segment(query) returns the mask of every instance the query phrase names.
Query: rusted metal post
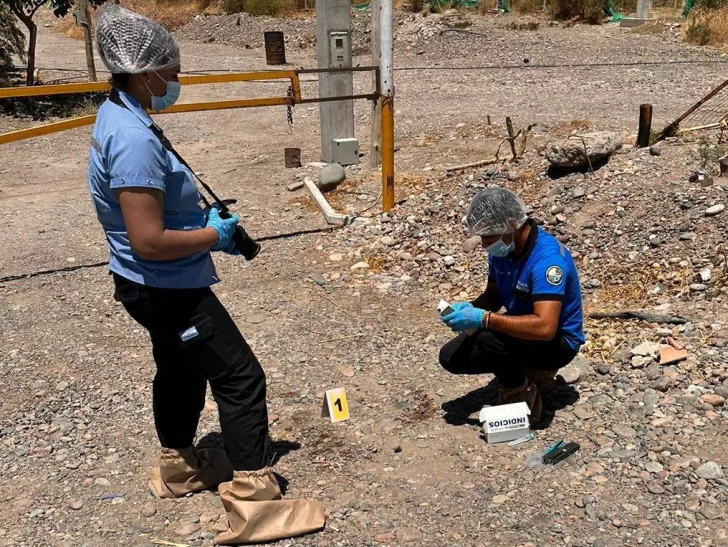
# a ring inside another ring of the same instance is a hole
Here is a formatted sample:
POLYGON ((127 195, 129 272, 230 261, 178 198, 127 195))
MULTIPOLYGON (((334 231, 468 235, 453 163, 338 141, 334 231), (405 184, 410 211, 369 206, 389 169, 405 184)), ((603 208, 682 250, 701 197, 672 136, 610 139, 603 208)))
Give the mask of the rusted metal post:
POLYGON ((394 178, 395 174, 394 163, 394 100, 395 90, 393 76, 393 9, 392 0, 381 0, 381 14, 380 27, 381 41, 380 60, 381 84, 382 120, 382 199, 384 212, 391 210, 394 205, 394 178))
POLYGON ((642 148, 650 146, 650 139, 653 107, 649 104, 642 104, 640 107, 639 130, 638 132, 637 147, 642 148))

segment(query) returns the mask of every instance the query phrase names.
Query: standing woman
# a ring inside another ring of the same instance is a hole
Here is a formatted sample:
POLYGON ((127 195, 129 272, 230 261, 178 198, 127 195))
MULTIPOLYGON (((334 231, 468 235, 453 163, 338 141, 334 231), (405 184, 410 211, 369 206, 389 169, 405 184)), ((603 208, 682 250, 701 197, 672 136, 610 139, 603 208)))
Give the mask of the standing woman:
POLYGON ((286 538, 321 529, 325 522, 323 505, 311 500, 282 500, 280 489, 267 460, 268 422, 264 371, 227 311, 209 287, 219 281, 210 251, 237 254, 232 238, 239 220, 236 215, 224 220, 215 208, 204 210, 191 173, 162 144, 148 110, 163 110, 175 103, 179 96, 180 50, 171 35, 156 22, 113 4, 99 13, 96 36, 100 56, 112 75, 113 89, 107 101, 100 107, 93 132, 88 174, 90 194, 110 250, 110 268, 116 288, 114 295, 133 319, 149 332, 156 369, 153 387, 153 414, 161 449, 158 467, 153 470, 149 488, 156 497, 170 498, 217 486, 228 517, 229 529, 215 539, 219 543, 259 542, 286 538), (193 445, 208 382, 218 406, 220 423, 226 450, 197 450, 193 445))

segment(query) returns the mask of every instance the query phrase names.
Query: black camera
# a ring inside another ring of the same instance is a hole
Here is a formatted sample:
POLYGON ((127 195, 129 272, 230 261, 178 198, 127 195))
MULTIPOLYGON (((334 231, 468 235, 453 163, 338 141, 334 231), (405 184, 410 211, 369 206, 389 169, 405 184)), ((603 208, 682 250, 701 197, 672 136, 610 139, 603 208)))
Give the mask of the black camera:
MULTIPOLYGON (((249 235, 242 226, 238 225, 233 235, 233 239, 235 246, 246 260, 251 261, 258 255, 261 249, 261 245, 251 237, 249 235)), ((236 203, 236 200, 225 200, 212 206, 218 208, 220 217, 224 219, 230 218, 232 215, 227 207, 228 204, 236 203)))

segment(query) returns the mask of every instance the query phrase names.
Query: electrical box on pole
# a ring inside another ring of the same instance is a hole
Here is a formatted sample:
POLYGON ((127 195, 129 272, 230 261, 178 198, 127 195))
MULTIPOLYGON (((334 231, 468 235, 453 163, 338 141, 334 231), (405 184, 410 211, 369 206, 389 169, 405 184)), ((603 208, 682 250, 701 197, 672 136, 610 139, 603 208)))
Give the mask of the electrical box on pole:
MULTIPOLYGON (((352 68, 351 20, 351 0, 316 0, 317 45, 318 67, 324 69, 352 68)), ((345 154, 342 158, 337 157, 337 151, 342 149, 335 141, 343 139, 354 139, 354 109, 352 100, 320 102, 320 113, 322 160, 329 163, 338 161, 344 165, 351 164, 351 154, 345 154)), ((349 96, 353 94, 353 72, 332 72, 319 74, 319 97, 349 96)))

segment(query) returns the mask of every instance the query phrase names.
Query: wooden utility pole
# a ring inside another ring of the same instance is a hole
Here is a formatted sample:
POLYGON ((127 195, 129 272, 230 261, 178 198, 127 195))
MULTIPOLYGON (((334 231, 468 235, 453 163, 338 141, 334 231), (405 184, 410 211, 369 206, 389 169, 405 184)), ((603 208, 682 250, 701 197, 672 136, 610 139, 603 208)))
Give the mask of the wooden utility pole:
MULTIPOLYGON (((370 167, 374 169, 380 166, 382 161, 381 150, 381 137, 382 139, 381 124, 382 98, 378 96, 378 100, 374 104, 371 121, 370 167)), ((381 20, 380 11, 380 0, 371 0, 371 28, 372 66, 379 66, 380 62, 380 52, 381 48, 380 37, 381 20)), ((373 74, 373 87, 376 93, 380 93, 378 73, 373 74)))
POLYGON ((97 77, 95 67, 91 26, 91 19, 88 0, 78 0, 77 8, 78 12, 78 23, 83 28, 87 63, 89 78, 90 81, 97 81, 97 77))
POLYGON ((638 135, 637 144, 638 147, 642 148, 650 146, 650 142, 653 106, 649 104, 642 104, 640 107, 640 114, 638 135))
POLYGON ((380 61, 381 81, 382 123, 382 196, 383 210, 386 212, 392 209, 395 197, 394 184, 395 169, 394 160, 394 99, 395 95, 394 78, 393 33, 393 0, 381 0, 381 7, 380 34, 381 38, 380 61))

